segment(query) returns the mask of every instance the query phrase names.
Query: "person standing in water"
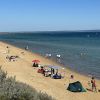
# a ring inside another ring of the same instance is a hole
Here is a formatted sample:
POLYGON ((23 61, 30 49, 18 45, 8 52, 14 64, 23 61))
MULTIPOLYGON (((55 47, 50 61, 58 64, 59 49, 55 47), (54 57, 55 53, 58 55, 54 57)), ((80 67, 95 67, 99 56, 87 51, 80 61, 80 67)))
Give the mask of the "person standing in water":
POLYGON ((26 50, 30 49, 28 47, 28 44, 25 48, 25 50, 26 50))
POLYGON ((61 55, 59 54, 56 55, 57 59, 57 62, 61 63, 61 55))

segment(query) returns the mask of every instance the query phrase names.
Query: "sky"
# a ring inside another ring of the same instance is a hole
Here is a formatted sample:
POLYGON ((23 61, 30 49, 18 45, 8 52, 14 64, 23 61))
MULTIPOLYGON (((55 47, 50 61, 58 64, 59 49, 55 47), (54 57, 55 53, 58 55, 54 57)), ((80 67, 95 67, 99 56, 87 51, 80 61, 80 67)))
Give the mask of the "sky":
POLYGON ((91 30, 100 29, 100 0, 0 0, 0 32, 5 32, 24 31, 55 31, 77 30, 91 30))

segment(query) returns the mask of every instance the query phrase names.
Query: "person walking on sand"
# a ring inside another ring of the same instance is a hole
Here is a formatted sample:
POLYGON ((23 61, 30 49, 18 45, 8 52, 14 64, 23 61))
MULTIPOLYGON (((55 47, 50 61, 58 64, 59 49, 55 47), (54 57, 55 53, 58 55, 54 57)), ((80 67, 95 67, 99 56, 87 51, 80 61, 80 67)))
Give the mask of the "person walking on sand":
POLYGON ((7 48, 7 52, 9 55, 10 49, 9 51, 9 46, 5 47, 7 48))
POLYGON ((96 85, 94 77, 93 76, 91 81, 92 87, 92 91, 93 91, 97 92, 96 85))

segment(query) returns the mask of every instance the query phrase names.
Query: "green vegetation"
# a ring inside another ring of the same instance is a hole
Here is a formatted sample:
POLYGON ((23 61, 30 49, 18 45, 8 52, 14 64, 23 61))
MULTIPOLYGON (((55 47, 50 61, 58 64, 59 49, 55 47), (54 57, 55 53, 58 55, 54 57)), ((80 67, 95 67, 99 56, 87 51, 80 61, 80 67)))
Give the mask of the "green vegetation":
POLYGON ((17 82, 15 79, 15 77, 7 77, 7 72, 4 72, 0 67, 0 100, 54 100, 52 97, 47 95, 46 93, 38 92, 34 89, 28 85, 20 82, 17 82))

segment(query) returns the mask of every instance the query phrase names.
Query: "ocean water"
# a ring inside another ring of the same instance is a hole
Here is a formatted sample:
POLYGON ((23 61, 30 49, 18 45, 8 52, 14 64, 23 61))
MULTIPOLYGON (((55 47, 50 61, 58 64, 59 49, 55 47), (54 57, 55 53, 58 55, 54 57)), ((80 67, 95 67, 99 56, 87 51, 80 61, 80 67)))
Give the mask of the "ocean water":
POLYGON ((56 57, 57 54, 60 54, 61 56, 61 61, 60 63, 64 65, 64 66, 69 68, 70 69, 83 74, 87 75, 91 75, 99 79, 100 79, 100 32, 35 32, 37 33, 33 32, 35 33, 17 33, 1 34, 0 36, 0 40, 3 41, 4 41, 13 45, 15 45, 21 48, 25 48, 28 45, 30 51, 33 52, 38 53, 44 56, 48 53, 52 54, 51 59, 53 59, 56 61, 58 61, 56 57))

